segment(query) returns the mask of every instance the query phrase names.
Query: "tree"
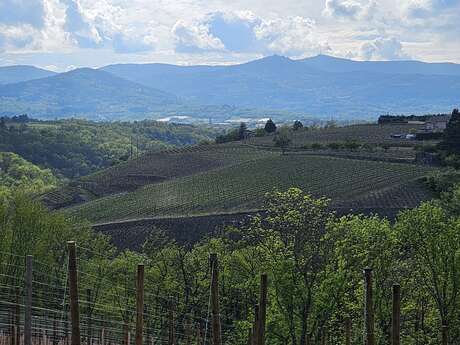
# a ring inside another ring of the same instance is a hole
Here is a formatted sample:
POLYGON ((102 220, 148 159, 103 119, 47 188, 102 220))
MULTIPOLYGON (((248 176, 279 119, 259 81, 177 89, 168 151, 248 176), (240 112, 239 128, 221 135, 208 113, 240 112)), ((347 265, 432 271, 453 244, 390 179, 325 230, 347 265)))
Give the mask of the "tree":
POLYGON ((277 127, 276 126, 274 122, 273 123, 272 119, 269 119, 266 123, 265 127, 265 131, 268 133, 272 133, 276 132, 277 127))
POLYGON ((420 284, 413 287, 415 289, 425 289, 435 302, 440 324, 448 326, 452 343, 457 343, 454 339, 458 340, 460 336, 458 329, 458 312, 460 292, 460 219, 448 216, 447 212, 433 202, 428 202, 415 209, 406 211, 399 216, 396 227, 398 231, 403 250, 406 254, 410 266, 420 284))
POLYGON ((276 147, 280 147, 282 151, 282 154, 286 154, 285 153, 291 142, 291 140, 286 132, 287 131, 282 131, 282 132, 277 134, 274 138, 274 142, 276 147))
POLYGON ((241 122, 238 130, 238 134, 239 140, 243 140, 245 137, 245 132, 247 131, 247 127, 246 123, 242 122, 241 122))
POLYGON ((452 112, 451 119, 450 119, 444 132, 444 136, 441 145, 442 148, 450 152, 460 154, 460 114, 459 109, 454 109, 452 112))
POLYGON ((293 125, 293 130, 296 131, 303 128, 304 127, 302 123, 303 122, 301 122, 297 120, 296 120, 293 125))

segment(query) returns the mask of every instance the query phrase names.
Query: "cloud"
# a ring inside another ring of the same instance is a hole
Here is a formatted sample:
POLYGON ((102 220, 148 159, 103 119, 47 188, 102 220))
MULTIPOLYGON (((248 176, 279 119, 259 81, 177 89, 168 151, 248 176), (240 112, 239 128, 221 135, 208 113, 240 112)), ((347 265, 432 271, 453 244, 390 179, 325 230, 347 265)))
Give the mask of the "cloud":
POLYGON ((66 13, 65 11, 66 18, 64 26, 64 30, 68 33, 71 40, 73 40, 76 45, 83 48, 94 48, 101 47, 105 41, 98 29, 85 14, 78 0, 61 0, 66 6, 66 13))
POLYGON ((364 43, 361 47, 360 53, 360 57, 366 60, 395 60, 408 59, 409 57, 404 51, 401 42, 394 37, 386 38, 381 37, 371 41, 364 43))
POLYGON ((342 17, 355 17, 364 9, 360 3, 350 0, 326 0, 325 8, 323 13, 328 16, 335 17, 333 16, 342 17))
POLYGON ((178 21, 174 27, 173 32, 176 38, 176 51, 190 53, 208 51, 218 51, 232 53, 246 53, 269 54, 278 53, 293 56, 311 53, 316 53, 321 50, 326 51, 330 49, 326 41, 321 42, 316 29, 316 24, 312 19, 299 16, 269 19, 258 17, 248 10, 239 12, 213 12, 194 22, 188 22, 178 21))
POLYGON ((44 19, 45 15, 44 2, 43 0, 0 0, 0 24, 9 25, 22 25, 27 24, 36 28, 42 28, 44 25, 44 19))
POLYGON ((409 17, 414 18, 426 18, 435 16, 442 12, 448 11, 460 6, 460 0, 409 0, 406 6, 406 13, 409 17))
POLYGON ((255 28, 256 37, 260 40, 266 43, 267 49, 272 52, 284 54, 289 56, 308 55, 320 52, 329 52, 330 48, 326 40, 321 40, 320 36, 317 31, 315 22, 311 19, 298 16, 294 16, 283 19, 279 18, 273 20, 263 21, 255 28))
POLYGON ((173 27, 172 32, 175 38, 175 47, 177 52, 188 53, 194 53, 208 51, 221 51, 225 50, 225 47, 221 40, 215 37, 210 33, 210 29, 207 21, 203 22, 197 21, 188 22, 179 19, 173 27))
POLYGON ((14 26, 10 26, 0 25, 0 52, 4 52, 10 50, 15 50, 25 48, 33 44, 36 38, 37 33, 30 25, 14 26))

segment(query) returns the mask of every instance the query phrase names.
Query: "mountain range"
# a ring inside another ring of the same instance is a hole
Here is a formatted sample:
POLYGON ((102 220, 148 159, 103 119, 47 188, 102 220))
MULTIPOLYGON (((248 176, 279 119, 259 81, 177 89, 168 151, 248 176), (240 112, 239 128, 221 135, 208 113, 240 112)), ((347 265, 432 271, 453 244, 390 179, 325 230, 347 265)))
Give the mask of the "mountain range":
POLYGON ((178 115, 194 118, 213 118, 220 121, 231 118, 271 116, 280 120, 307 117, 346 119, 372 119, 383 113, 433 113, 447 112, 460 103, 460 65, 451 63, 427 63, 416 61, 370 61, 362 62, 320 55, 312 58, 294 60, 280 56, 272 56, 242 64, 225 66, 180 66, 164 64, 117 64, 95 69, 84 68, 58 74, 28 66, 0 67, 0 114, 10 115, 24 113, 40 118, 79 116, 102 120, 157 118, 178 115))

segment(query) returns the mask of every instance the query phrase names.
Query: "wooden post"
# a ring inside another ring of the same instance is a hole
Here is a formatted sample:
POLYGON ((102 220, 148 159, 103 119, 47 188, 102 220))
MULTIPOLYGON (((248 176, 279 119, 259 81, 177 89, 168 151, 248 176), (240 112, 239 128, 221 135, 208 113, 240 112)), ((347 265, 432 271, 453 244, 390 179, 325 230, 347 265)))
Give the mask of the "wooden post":
POLYGON ((401 297, 400 290, 400 285, 398 284, 394 284, 393 287, 392 318, 392 345, 400 345, 400 311, 401 305, 400 301, 401 297))
POLYGON ((258 331, 259 325, 259 307, 260 306, 256 305, 254 307, 254 320, 252 332, 252 345, 257 345, 258 343, 258 339, 259 329, 258 331))
POLYGON ((202 328, 202 322, 199 322, 197 328, 196 345, 202 345, 202 333, 203 335, 202 328))
POLYGON ((176 345, 175 333, 175 329, 174 310, 174 305, 172 297, 170 300, 169 321, 169 328, 168 345, 176 345))
POLYGON ((217 254, 210 254, 211 276, 211 292, 212 314, 212 333, 213 345, 222 345, 221 336, 221 328, 219 308, 219 289, 218 276, 219 270, 218 263, 217 254))
POLYGON ((32 345, 32 298, 33 264, 33 258, 30 254, 26 258, 26 264, 25 287, 25 309, 24 332, 24 345, 32 345))
POLYGON ((123 345, 130 345, 129 342, 130 341, 129 336, 129 331, 127 321, 124 321, 123 328, 123 345))
POLYGON ((69 258, 68 264, 69 276, 69 289, 70 305, 71 327, 71 345, 81 345, 80 330, 79 300, 78 293, 78 276, 77 272, 76 249, 76 243, 72 241, 68 242, 69 258))
POLYGON ((184 318, 184 341, 185 345, 191 345, 191 323, 186 315, 184 318))
POLYGON ((345 319, 345 345, 351 345, 351 319, 348 315, 345 319))
POLYGON ((327 343, 327 330, 326 326, 322 326, 321 329, 321 345, 326 345, 327 343))
POLYGON ((87 345, 92 345, 92 315, 91 308, 92 294, 92 290, 90 289, 86 289, 86 300, 87 306, 86 310, 87 316, 87 345))
POLYGON ((259 308, 259 321, 257 341, 257 345, 265 345, 265 330, 266 318, 267 300, 268 282, 266 274, 262 274, 261 277, 260 285, 259 308))
POLYGON ((372 268, 364 268, 364 288, 365 292, 364 309, 364 320, 365 324, 364 331, 364 345, 375 345, 374 330, 374 319, 373 300, 372 277, 372 268))
POLYGON ((15 326, 15 336, 14 334, 15 340, 15 345, 20 345, 20 334, 21 336, 20 327, 20 292, 19 288, 16 288, 16 297, 15 314, 15 318, 14 322, 15 326))
POLYGON ((57 326, 57 320, 55 314, 53 317, 53 339, 52 344, 54 345, 58 345, 58 341, 57 326))
POLYGON ((448 345, 448 326, 444 324, 443 326, 442 324, 442 345, 448 345))
POLYGON ((139 264, 137 270, 137 296, 136 311, 137 315, 136 320, 136 345, 143 345, 143 333, 144 311, 144 265, 139 264))

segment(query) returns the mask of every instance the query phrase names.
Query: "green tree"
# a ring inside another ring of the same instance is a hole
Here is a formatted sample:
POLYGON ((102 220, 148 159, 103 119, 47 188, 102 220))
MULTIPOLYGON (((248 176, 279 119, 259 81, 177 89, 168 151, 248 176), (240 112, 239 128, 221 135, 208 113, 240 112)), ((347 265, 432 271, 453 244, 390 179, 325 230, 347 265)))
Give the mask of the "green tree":
POLYGON ((246 123, 242 122, 241 122, 238 130, 238 134, 239 140, 243 140, 245 137, 245 132, 247 131, 247 127, 246 123))
POLYGON ((275 144, 275 146, 281 148, 282 152, 284 155, 291 142, 291 140, 289 136, 288 131, 280 131, 282 132, 276 134, 273 140, 275 144))
POLYGON ((266 122, 265 127, 265 131, 268 133, 272 133, 276 132, 277 127, 276 126, 276 125, 271 118, 266 122))
POLYGON ((460 113, 458 109, 453 109, 451 117, 444 132, 443 140, 441 143, 441 147, 449 152, 460 154, 460 113))
POLYGON ((445 210, 434 203, 426 202, 416 209, 403 212, 398 218, 397 227, 402 247, 405 252, 412 271, 417 277, 416 281, 421 283, 413 289, 424 289, 432 298, 438 313, 439 323, 438 331, 442 325, 448 325, 452 343, 457 343, 460 338, 460 322, 458 313, 460 290, 460 219, 448 215, 445 210))
POLYGON ((302 123, 303 122, 301 122, 297 120, 296 120, 293 125, 293 130, 296 131, 303 128, 304 127, 302 123))

